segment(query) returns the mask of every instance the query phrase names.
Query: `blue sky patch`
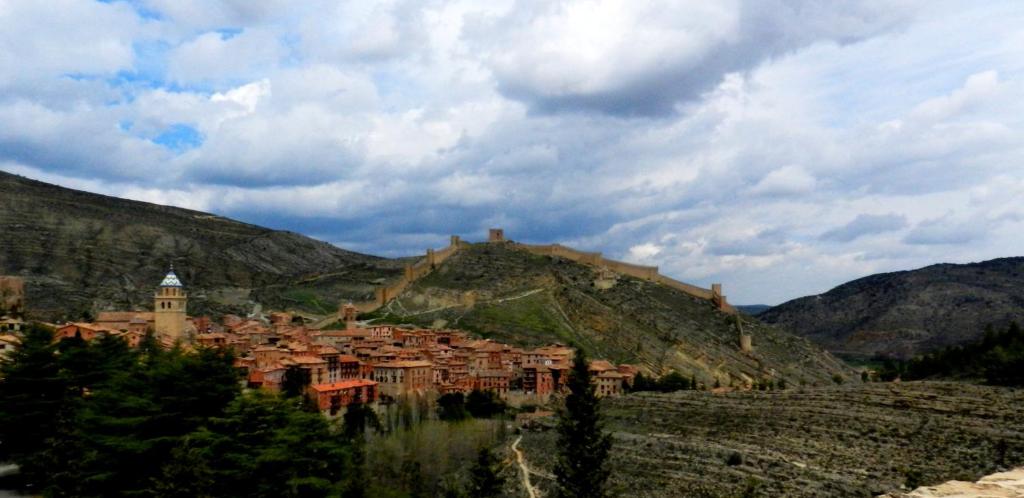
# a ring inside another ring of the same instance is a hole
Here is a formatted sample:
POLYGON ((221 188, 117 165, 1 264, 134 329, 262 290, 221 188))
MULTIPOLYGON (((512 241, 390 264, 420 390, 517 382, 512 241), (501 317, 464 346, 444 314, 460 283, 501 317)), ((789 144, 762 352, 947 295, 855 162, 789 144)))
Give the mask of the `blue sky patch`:
POLYGON ((180 123, 173 125, 151 140, 155 143, 179 153, 200 146, 203 142, 203 137, 194 127, 180 123))

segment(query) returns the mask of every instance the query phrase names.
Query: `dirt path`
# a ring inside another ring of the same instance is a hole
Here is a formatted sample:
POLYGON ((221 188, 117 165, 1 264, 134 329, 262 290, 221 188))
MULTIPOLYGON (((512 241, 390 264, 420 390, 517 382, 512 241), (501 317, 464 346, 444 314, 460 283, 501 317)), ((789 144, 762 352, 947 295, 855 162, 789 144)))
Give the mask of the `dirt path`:
POLYGON ((511 446, 512 451, 515 453, 518 466, 519 466, 522 477, 522 483, 528 494, 529 498, 537 498, 537 493, 530 481, 530 472, 526 464, 522 451, 517 448, 522 438, 520 435, 511 446))

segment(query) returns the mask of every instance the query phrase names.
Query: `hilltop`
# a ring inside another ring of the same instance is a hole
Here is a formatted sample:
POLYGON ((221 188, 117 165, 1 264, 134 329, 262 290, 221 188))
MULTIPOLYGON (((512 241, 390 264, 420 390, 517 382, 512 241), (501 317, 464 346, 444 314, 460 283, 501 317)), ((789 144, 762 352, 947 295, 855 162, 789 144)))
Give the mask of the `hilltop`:
POLYGON ((988 324, 1002 330, 1012 321, 1024 322, 1024 258, 1013 257, 968 264, 938 264, 915 270, 878 274, 851 281, 820 295, 800 298, 781 304, 759 314, 758 318, 808 337, 834 353, 855 357, 869 357, 877 354, 908 357, 979 338, 988 324))
POLYGON ((268 229, 201 212, 71 190, 0 171, 0 273, 26 277, 27 299, 34 318, 49 320, 75 319, 105 309, 151 309, 153 289, 173 262, 191 292, 190 312, 194 314, 249 311, 255 301, 271 307, 288 307, 322 314, 336 309, 339 299, 361 299, 372 295, 375 282, 401 274, 401 262, 352 252, 291 232, 268 229))
POLYGON ((848 367, 806 340, 734 312, 717 287, 702 289, 658 274, 656 268, 631 265, 558 246, 524 246, 509 242, 468 244, 453 236, 453 245, 420 258, 388 259, 351 252, 298 234, 254 226, 207 213, 85 193, 0 172, 0 274, 24 276, 32 317, 54 321, 73 320, 102 310, 151 310, 153 288, 173 262, 190 293, 189 312, 194 315, 248 312, 258 303, 266 309, 287 309, 324 317, 313 326, 322 327, 335 319, 339 303, 353 301, 364 315, 392 321, 463 328, 507 343, 532 346, 557 342, 578 344, 600 358, 639 364, 646 372, 660 374, 676 368, 708 385, 743 385, 757 379, 784 378, 793 383, 829 383, 833 374, 848 375, 848 367), (740 332, 753 337, 753 351, 740 350, 740 332))
POLYGON ((791 383, 831 383, 831 375, 849 372, 843 364, 808 341, 748 317, 720 310, 713 302, 652 281, 608 272, 598 266, 580 263, 561 257, 535 254, 511 242, 466 244, 428 274, 413 283, 374 315, 391 322, 458 327, 501 341, 529 346, 557 341, 578 344, 595 356, 637 365, 656 375, 676 368, 711 387, 717 379, 723 386, 763 378, 785 378, 791 383), (751 352, 740 351, 738 326, 753 338, 754 348, 751 352))

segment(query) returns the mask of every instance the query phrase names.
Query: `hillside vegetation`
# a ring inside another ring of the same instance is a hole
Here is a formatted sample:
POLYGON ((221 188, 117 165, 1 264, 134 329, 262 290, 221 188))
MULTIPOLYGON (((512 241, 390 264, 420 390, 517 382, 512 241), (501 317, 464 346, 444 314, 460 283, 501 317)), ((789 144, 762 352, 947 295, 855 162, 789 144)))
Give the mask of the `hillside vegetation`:
POLYGON ((761 320, 778 325, 814 340, 834 353, 852 357, 870 357, 878 355, 906 358, 979 338, 986 324, 1003 330, 1011 321, 1024 321, 1024 258, 1014 257, 969 264, 938 264, 915 270, 874 275, 849 282, 820 295, 799 298, 772 308, 758 315, 761 320))
MULTIPOLYGON (((721 394, 693 391, 664 394, 639 393, 605 400, 603 407, 608 429, 613 433, 612 480, 624 496, 670 498, 802 497, 869 498, 904 486, 913 487, 955 479, 972 481, 994 471, 1024 464, 1024 391, 959 383, 907 382, 899 384, 856 383, 824 388, 790 388, 784 391, 752 391, 721 394)), ((542 474, 550 471, 556 451, 554 430, 527 432, 523 440, 527 459, 542 474)), ((539 484, 550 490, 550 480, 538 479, 539 484)))
POLYGON ((255 301, 271 307, 292 308, 320 314, 335 310, 340 299, 363 299, 373 295, 373 281, 400 275, 400 262, 351 252, 292 232, 276 231, 201 212, 115 198, 68 189, 0 172, 0 274, 25 276, 29 306, 34 318, 50 320, 76 319, 103 309, 151 309, 154 286, 159 283, 171 262, 191 292, 189 307, 191 314, 247 311, 255 301))
POLYGON ((833 374, 848 375, 847 367, 806 340, 749 318, 719 312, 710 302, 655 283, 624 276, 611 277, 600 269, 556 257, 535 255, 504 243, 468 245, 375 315, 388 321, 459 327, 507 343, 535 346, 555 341, 578 344, 594 356, 639 365, 649 373, 660 374, 675 370, 697 377, 704 384, 738 385, 765 378, 785 378, 792 384, 830 383, 833 374), (740 351, 737 319, 741 319, 743 330, 753 336, 754 352, 747 353, 740 351))
POLYGON ((907 362, 884 361, 880 374, 883 380, 889 380, 898 376, 910 380, 934 378, 947 378, 973 380, 981 380, 993 385, 1024 386, 1024 332, 1016 323, 1012 323, 1005 331, 996 332, 990 326, 981 339, 961 345, 947 347, 929 354, 917 357, 907 362))

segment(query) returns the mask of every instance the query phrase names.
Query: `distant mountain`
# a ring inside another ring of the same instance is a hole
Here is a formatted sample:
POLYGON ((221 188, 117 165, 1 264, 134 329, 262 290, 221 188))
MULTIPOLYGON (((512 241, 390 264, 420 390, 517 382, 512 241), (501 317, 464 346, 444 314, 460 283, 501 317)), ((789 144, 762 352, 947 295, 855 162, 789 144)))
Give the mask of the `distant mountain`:
POLYGON ((904 358, 978 338, 989 323, 1000 330, 1013 321, 1024 323, 1024 257, 1013 257, 968 264, 938 264, 915 270, 873 275, 849 282, 820 295, 799 298, 772 308, 758 315, 761 320, 781 326, 811 339, 837 354, 866 358, 878 354, 904 358))
POLYGON ((748 315, 752 316, 756 316, 771 308, 771 305, 756 304, 752 305, 734 305, 738 310, 748 315))
POLYGON ((710 302, 657 283, 618 274, 612 281, 599 268, 557 257, 533 254, 510 243, 482 243, 466 245, 376 314, 392 321, 425 325, 435 324, 466 329, 503 342, 529 346, 557 342, 578 344, 594 356, 642 366, 647 372, 662 373, 675 369, 710 386, 718 379, 724 385, 769 377, 784 378, 793 385, 804 383, 830 384, 832 374, 848 375, 851 371, 843 363, 806 339, 748 317, 741 317, 743 331, 753 336, 753 352, 740 351, 736 315, 717 310, 710 302))
POLYGON ((323 313, 337 309, 338 301, 345 298, 364 299, 373 295, 373 281, 400 275, 402 262, 355 253, 294 233, 268 229, 201 212, 121 199, 73 190, 0 172, 0 274, 25 276, 27 283, 27 306, 35 318, 51 320, 77 319, 84 315, 110 309, 151 309, 153 292, 172 262, 191 293, 190 313, 245 312, 254 303, 323 313))

